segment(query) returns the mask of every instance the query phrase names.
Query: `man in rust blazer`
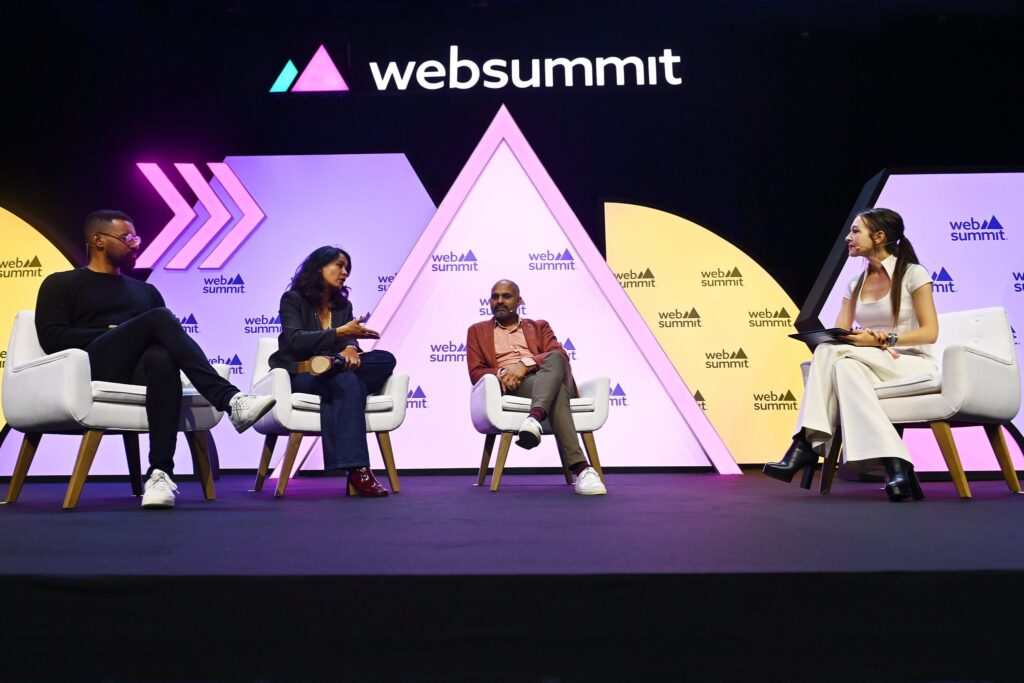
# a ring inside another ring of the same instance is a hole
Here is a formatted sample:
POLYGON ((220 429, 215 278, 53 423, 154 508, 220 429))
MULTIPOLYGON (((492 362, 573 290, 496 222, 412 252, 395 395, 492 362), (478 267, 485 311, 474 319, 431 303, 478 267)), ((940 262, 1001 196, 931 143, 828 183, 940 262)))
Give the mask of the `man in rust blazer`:
POLYGON ((543 422, 547 419, 563 460, 576 476, 575 492, 582 495, 603 495, 606 489, 595 469, 589 465, 580 446, 570 411, 570 397, 577 394, 568 356, 545 320, 520 319, 517 311, 523 304, 517 284, 509 280, 499 280, 492 288, 489 301, 494 318, 470 326, 467 335, 467 362, 471 381, 474 385, 486 374, 496 374, 504 393, 531 399, 531 410, 520 427, 516 444, 527 450, 540 444, 543 422))

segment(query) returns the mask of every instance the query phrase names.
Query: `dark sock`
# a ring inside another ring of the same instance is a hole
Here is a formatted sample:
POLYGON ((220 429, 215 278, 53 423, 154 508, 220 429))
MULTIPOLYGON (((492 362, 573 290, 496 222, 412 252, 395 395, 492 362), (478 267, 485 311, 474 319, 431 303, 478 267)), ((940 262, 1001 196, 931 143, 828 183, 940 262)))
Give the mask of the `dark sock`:
POLYGON ((541 407, 535 407, 530 410, 529 416, 540 422, 544 421, 547 416, 546 410, 541 407))
POLYGON ((585 460, 574 464, 570 466, 570 470, 576 475, 581 474, 586 468, 590 466, 588 462, 585 460))

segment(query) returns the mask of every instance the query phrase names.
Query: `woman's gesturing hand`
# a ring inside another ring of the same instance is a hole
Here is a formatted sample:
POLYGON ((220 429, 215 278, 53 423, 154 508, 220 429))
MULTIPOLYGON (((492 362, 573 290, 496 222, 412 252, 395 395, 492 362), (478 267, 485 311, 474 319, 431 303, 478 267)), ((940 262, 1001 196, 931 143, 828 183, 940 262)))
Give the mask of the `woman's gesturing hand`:
POLYGON ((363 326, 367 316, 362 316, 334 329, 338 338, 345 337, 364 339, 378 339, 380 336, 378 332, 363 326))

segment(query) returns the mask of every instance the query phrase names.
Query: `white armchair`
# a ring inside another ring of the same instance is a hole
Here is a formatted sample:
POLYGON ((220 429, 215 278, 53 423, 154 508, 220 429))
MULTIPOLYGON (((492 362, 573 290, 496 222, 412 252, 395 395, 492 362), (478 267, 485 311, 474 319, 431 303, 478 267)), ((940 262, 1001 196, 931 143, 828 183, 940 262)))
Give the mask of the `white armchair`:
MULTIPOLYGON (((470 409, 473 425, 479 433, 486 435, 480 469, 476 485, 484 486, 496 436, 501 435, 497 458, 492 477, 490 490, 494 493, 498 490, 513 436, 530 410, 531 399, 509 395, 502 395, 498 378, 492 374, 486 374, 472 388, 470 409)), ((602 427, 608 419, 610 390, 610 377, 598 377, 578 385, 579 397, 570 399, 570 406, 576 430, 580 435, 590 463, 604 480, 593 433, 602 427)), ((567 485, 572 483, 572 477, 564 461, 562 465, 567 485)), ((542 425, 544 433, 551 434, 550 426, 546 420, 542 425)))
MULTIPOLYGON (((304 435, 319 436, 321 430, 320 415, 320 397, 314 394, 292 393, 290 374, 282 368, 270 369, 268 360, 278 347, 277 338, 259 338, 253 374, 252 393, 273 396, 278 401, 272 409, 254 425, 255 430, 266 436, 254 487, 254 491, 262 491, 278 436, 289 435, 288 443, 280 468, 275 497, 283 497, 304 435)), ((395 373, 387 381, 381 393, 367 396, 365 411, 366 432, 375 434, 387 472, 392 492, 397 494, 400 489, 389 433, 401 426, 406 416, 409 375, 395 373)))
MULTIPOLYGON (((970 498, 971 494, 953 437, 952 427, 980 425, 984 428, 1010 492, 1022 493, 1001 428, 1006 428, 1022 447, 1020 433, 1010 422, 1018 413, 1021 400, 1021 383, 1017 356, 1007 315, 1003 308, 994 307, 939 314, 939 335, 934 351, 939 360, 939 372, 897 379, 880 384, 876 389, 882 407, 889 419, 900 429, 929 427, 934 434, 960 498, 970 498)), ((841 436, 837 435, 823 467, 820 488, 822 495, 829 492, 840 449, 841 436)))
MULTIPOLYGON (((138 434, 149 430, 145 407, 146 390, 145 386, 92 380, 88 353, 78 348, 47 355, 40 347, 35 327, 33 311, 21 311, 16 315, 8 347, 8 359, 3 371, 3 392, 2 403, 4 416, 10 426, 25 434, 4 503, 16 503, 43 433, 82 434, 83 438, 63 505, 64 509, 72 509, 76 506, 101 439, 107 433, 123 434, 133 494, 142 495, 141 469, 138 434)), ((207 432, 219 423, 222 415, 185 380, 179 429, 185 433, 205 497, 209 501, 215 498, 207 437, 207 432)), ((226 365, 214 366, 224 378, 230 370, 226 365)))

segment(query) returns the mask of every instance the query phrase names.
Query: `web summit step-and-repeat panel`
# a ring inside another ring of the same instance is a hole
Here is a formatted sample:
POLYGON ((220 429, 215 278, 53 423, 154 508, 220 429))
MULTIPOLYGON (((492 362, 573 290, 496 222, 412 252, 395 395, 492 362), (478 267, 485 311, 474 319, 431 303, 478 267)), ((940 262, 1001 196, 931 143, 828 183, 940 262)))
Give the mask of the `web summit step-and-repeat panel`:
MULTIPOLYGON (((775 460, 787 446, 802 395, 799 363, 810 356, 804 346, 787 338, 800 311, 769 274, 747 255, 703 226, 661 211, 625 203, 606 204, 607 261, 603 260, 506 110, 501 110, 439 208, 435 206, 403 154, 240 156, 163 165, 141 160, 136 166, 151 201, 166 203, 169 221, 138 259, 183 325, 215 363, 226 363, 237 386, 249 388, 257 338, 281 332, 277 304, 296 267, 314 248, 328 243, 342 246, 352 254, 351 295, 356 313, 370 313, 369 325, 385 332, 379 344, 398 355, 398 371, 411 375, 407 421, 393 436, 399 468, 465 468, 478 466, 482 440, 469 423, 465 336, 469 324, 489 318, 488 289, 499 278, 512 278, 522 286, 524 317, 549 320, 571 357, 577 379, 610 375, 610 418, 596 438, 604 464, 612 466, 712 466, 720 472, 737 472, 736 464, 775 460), (188 202, 175 187, 185 183, 199 201, 188 202)), ((1022 314, 1023 266, 1013 245, 1015 226, 1024 224, 1021 207, 1012 200, 1024 190, 1022 174, 892 175, 876 204, 900 210, 923 261, 933 272, 939 312, 999 304, 1008 308, 1015 331, 1022 314)), ((18 310, 31 309, 42 277, 72 265, 30 225, 5 212, 0 299, 6 321, 18 310)), ((225 420, 215 431, 223 468, 253 468, 263 439, 253 432, 239 437, 225 420)), ((33 463, 32 474, 67 474, 77 437, 47 436, 33 463)), ((983 436, 967 432, 961 457, 969 470, 995 470, 983 436)), ((510 466, 552 466, 558 462, 553 442, 510 455, 510 466)), ((119 438, 103 443, 92 471, 106 474, 126 471, 119 438)), ((907 435, 923 470, 944 468, 929 435, 907 435)), ((849 263, 820 317, 833 320, 843 283, 863 266, 849 263)), ((10 473, 21 439, 9 437, 0 451, 0 472, 10 473)), ((318 443, 307 439, 307 468, 320 464, 318 443)))

